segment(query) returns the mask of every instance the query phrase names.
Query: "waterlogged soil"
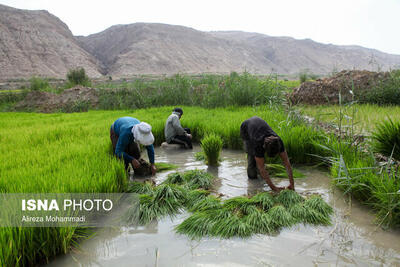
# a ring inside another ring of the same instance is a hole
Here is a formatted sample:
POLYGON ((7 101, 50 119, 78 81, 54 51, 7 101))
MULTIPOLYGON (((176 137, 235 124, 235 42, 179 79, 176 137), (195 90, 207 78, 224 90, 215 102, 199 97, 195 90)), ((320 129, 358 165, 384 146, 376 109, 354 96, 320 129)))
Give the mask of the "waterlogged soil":
MULTIPOLYGON (((185 213, 172 218, 164 218, 145 227, 136 228, 102 229, 92 238, 81 243, 81 248, 58 258, 48 266, 214 266, 400 266, 400 231, 385 231, 374 225, 374 215, 365 207, 343 195, 340 191, 333 188, 327 173, 310 167, 299 168, 307 177, 300 179, 295 179, 296 191, 302 194, 319 193, 335 210, 331 226, 322 226, 298 225, 284 230, 273 236, 257 235, 247 239, 236 238, 225 240, 214 238, 204 238, 200 240, 191 240, 174 232, 174 226, 182 222, 189 214, 185 213)), ((203 162, 195 160, 194 153, 200 149, 196 146, 193 151, 156 149, 156 161, 178 164, 180 171, 198 168, 207 170, 217 177, 214 187, 215 192, 225 198, 250 194, 269 189, 262 180, 248 180, 246 174, 246 160, 244 152, 227 150, 222 151, 222 161, 220 166, 209 168, 203 162)), ((158 174, 155 179, 160 184, 170 172, 158 174)), ((288 184, 287 179, 273 179, 276 184, 283 186, 288 184)))

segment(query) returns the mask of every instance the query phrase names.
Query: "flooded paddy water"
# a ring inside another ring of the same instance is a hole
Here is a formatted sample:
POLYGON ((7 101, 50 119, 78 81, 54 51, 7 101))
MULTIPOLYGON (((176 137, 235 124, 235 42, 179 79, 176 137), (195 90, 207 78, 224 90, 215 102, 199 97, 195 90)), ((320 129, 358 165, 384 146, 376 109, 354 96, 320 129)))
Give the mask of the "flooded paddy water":
MULTIPOLYGON (((293 227, 284 229, 274 236, 256 235, 248 239, 234 238, 226 240, 215 238, 205 238, 198 240, 191 240, 185 236, 176 234, 173 228, 183 221, 189 214, 184 213, 172 218, 166 217, 145 227, 133 228, 126 227, 119 229, 100 229, 94 237, 82 242, 80 249, 59 257, 47 266, 214 266, 400 266, 400 231, 384 231, 374 224, 375 217, 370 210, 345 196, 331 185, 331 178, 323 171, 308 167, 299 168, 307 177, 295 180, 296 191, 302 194, 319 193, 335 210, 331 226, 315 226, 298 224, 293 227)), ((203 162, 195 160, 194 155, 200 149, 196 146, 193 151, 156 149, 156 161, 178 164, 178 171, 197 169, 207 170, 217 178, 214 187, 215 192, 225 198, 250 194, 269 189, 263 180, 248 180, 246 173, 246 162, 245 153, 241 151, 223 150, 221 156, 223 160, 219 167, 208 167, 203 162)), ((155 179, 158 185, 174 170, 156 175, 155 179)), ((276 184, 283 186, 288 184, 288 179, 273 179, 276 184)))

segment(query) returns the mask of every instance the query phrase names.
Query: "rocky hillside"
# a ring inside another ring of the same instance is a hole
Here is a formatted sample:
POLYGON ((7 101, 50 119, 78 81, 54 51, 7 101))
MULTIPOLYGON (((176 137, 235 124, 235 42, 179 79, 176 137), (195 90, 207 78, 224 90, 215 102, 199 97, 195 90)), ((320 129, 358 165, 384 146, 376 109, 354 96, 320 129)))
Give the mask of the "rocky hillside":
POLYGON ((16 78, 27 78, 33 75, 39 75, 49 77, 64 78, 69 69, 79 66, 83 66, 91 77, 100 77, 99 64, 96 59, 81 47, 66 25, 60 20, 46 11, 32 11, 22 10, 0 5, 0 80, 16 78))
POLYGON ((138 23, 126 25, 115 25, 102 32, 86 36, 74 37, 66 25, 56 17, 45 11, 32 11, 20 10, 0 5, 0 80, 30 77, 34 75, 63 78, 69 69, 80 66, 85 68, 90 77, 98 77, 103 74, 115 78, 125 77, 137 74, 171 74, 179 72, 188 73, 228 73, 232 71, 242 72, 246 70, 252 73, 263 74, 277 73, 282 74, 296 74, 305 70, 317 74, 324 74, 345 69, 385 70, 400 67, 400 56, 383 53, 376 50, 353 46, 340 46, 320 44, 311 40, 298 40, 288 37, 273 37, 261 34, 241 32, 203 32, 188 27, 150 23, 138 23))

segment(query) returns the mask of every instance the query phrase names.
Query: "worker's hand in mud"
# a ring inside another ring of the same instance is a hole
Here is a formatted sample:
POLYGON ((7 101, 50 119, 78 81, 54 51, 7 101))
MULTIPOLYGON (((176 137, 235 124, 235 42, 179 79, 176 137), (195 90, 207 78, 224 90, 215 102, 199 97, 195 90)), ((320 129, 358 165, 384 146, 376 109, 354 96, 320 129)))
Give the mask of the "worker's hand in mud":
POLYGON ((151 170, 153 177, 156 173, 156 168, 154 164, 151 164, 151 170))
POLYGON ((133 168, 136 169, 140 167, 141 165, 139 161, 135 159, 133 159, 132 162, 133 168))

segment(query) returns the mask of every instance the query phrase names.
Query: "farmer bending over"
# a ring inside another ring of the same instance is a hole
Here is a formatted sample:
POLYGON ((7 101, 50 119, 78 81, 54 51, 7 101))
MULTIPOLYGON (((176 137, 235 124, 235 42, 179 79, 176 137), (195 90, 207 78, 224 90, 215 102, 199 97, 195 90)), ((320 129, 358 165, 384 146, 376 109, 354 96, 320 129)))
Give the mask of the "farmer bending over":
POLYGON ((141 163, 139 162, 140 156, 140 150, 139 143, 146 147, 148 156, 151 166, 152 175, 156 174, 156 168, 154 164, 154 160, 155 156, 153 142, 154 144, 154 137, 151 131, 151 126, 148 124, 131 117, 121 117, 114 122, 111 126, 110 132, 110 136, 113 147, 114 154, 119 158, 123 158, 125 163, 125 168, 128 168, 129 163, 132 163, 133 168, 137 169, 141 167, 141 163))
POLYGON ((273 191, 279 191, 285 188, 281 187, 277 187, 273 184, 265 167, 265 152, 270 157, 274 157, 278 152, 286 169, 289 178, 290 184, 287 188, 294 190, 294 183, 291 165, 289 161, 287 153, 285 150, 284 145, 281 139, 264 120, 256 116, 254 116, 244 121, 241 125, 240 130, 240 134, 244 144, 247 155, 248 163, 247 169, 248 179, 257 179, 257 168, 259 173, 273 191))
POLYGON ((181 126, 180 119, 183 114, 183 110, 180 108, 175 108, 172 113, 167 119, 164 131, 165 133, 165 137, 168 144, 178 144, 186 148, 191 149, 192 149, 192 136, 189 128, 184 128, 181 126))

